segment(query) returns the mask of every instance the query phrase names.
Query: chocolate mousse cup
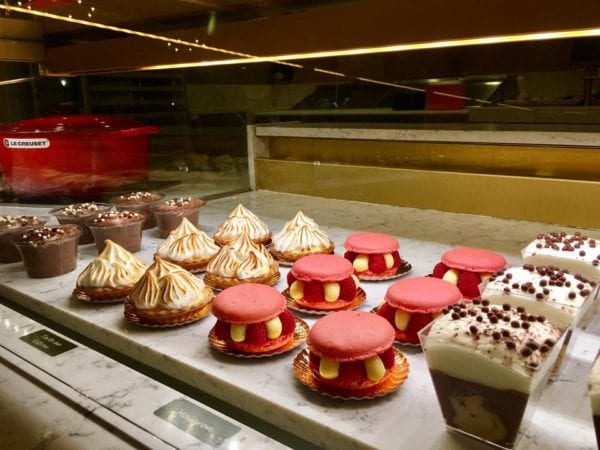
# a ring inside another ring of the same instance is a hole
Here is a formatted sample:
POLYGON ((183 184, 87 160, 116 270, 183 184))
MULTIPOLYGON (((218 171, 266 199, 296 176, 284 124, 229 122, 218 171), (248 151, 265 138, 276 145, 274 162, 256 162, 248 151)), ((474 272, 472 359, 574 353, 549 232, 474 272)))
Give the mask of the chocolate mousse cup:
POLYGON ((116 196, 110 199, 110 203, 116 207, 120 211, 126 210, 143 213, 146 215, 146 219, 143 225, 144 230, 153 228, 157 226, 156 218, 155 218, 150 209, 151 204, 162 199, 164 194, 153 192, 131 192, 116 196))
POLYGON ((82 230, 78 225, 67 224, 56 227, 34 227, 28 228, 22 232, 11 236, 11 241, 18 249, 22 257, 28 276, 32 278, 46 278, 55 277, 70 272, 76 268, 78 243, 82 230))
POLYGON ((48 217, 28 216, 0 216, 0 263, 14 263, 22 260, 21 255, 16 246, 10 242, 10 238, 13 234, 21 232, 27 227, 34 226, 42 226, 48 221, 48 217))
POLYGON ((486 302, 475 305, 462 303, 446 309, 443 314, 419 332, 419 336, 442 413, 449 432, 465 436, 495 448, 510 449, 515 447, 528 424, 562 346, 565 334, 541 316, 523 316, 514 308, 499 308, 486 302))
POLYGON ((202 199, 189 197, 181 197, 165 201, 157 202, 152 205, 151 209, 157 221, 160 237, 166 238, 172 230, 178 227, 184 218, 187 218, 195 227, 198 223, 200 209, 205 203, 202 199))
POLYGON ((145 218, 145 214, 136 212, 126 211, 106 211, 87 221, 86 224, 90 229, 95 239, 97 249, 99 253, 104 249, 106 240, 109 239, 131 252, 136 252, 141 249, 142 233, 142 228, 145 218))
POLYGON ((86 224, 87 220, 94 217, 98 214, 110 209, 111 205, 103 203, 86 202, 88 203, 81 203, 73 204, 52 209, 50 213, 56 217, 60 224, 74 224, 80 226, 82 229, 82 234, 79 240, 79 245, 90 244, 94 242, 94 238, 90 230, 86 224))

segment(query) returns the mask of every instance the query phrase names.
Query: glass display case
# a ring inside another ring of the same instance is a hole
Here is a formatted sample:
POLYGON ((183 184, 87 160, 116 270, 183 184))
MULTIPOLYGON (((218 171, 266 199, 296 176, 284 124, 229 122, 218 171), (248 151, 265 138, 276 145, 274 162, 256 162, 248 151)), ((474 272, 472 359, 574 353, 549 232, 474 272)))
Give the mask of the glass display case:
MULTIPOLYGON (((297 310, 295 345, 284 353, 262 358, 238 358, 215 348, 215 319, 209 315, 190 325, 149 328, 131 322, 133 302, 108 302, 102 286, 81 286, 94 267, 115 271, 123 284, 128 268, 147 268, 145 293, 155 284, 162 297, 152 307, 179 304, 202 280, 208 261, 194 261, 197 275, 180 275, 173 243, 191 260, 189 248, 223 234, 268 232, 275 245, 299 226, 310 243, 325 235, 328 251, 344 257, 344 240, 356 230, 389 234, 399 242, 404 271, 384 280, 360 282, 365 298, 351 306, 364 311, 375 310, 397 277, 430 275, 446 249, 463 246, 488 249, 502 254, 511 265, 521 264, 520 251, 540 233, 559 231, 585 238, 588 260, 600 236, 600 214, 593 201, 600 193, 600 58, 600 4, 587 0, 574 7, 563 2, 448 2, 434 0, 412 5, 392 0, 138 1, 86 0, 10 0, 0 3, 0 218, 0 233, 9 229, 37 255, 40 246, 62 239, 59 210, 80 227, 127 223, 161 210, 179 224, 189 203, 200 207, 199 218, 186 221, 166 240, 149 220, 141 233, 141 247, 130 260, 111 245, 78 242, 76 269, 56 277, 30 279, 21 261, 0 264, 0 299, 7 343, 0 348, 0 361, 16 373, 12 352, 24 362, 24 371, 54 397, 56 389, 38 374, 46 371, 77 391, 57 400, 58 409, 81 394, 110 411, 95 433, 109 435, 116 416, 144 431, 140 435, 124 426, 123 445, 157 447, 198 443, 235 449, 247 439, 254 448, 468 448, 473 444, 445 432, 424 356, 418 348, 395 344, 409 376, 379 399, 309 390, 298 379, 295 357, 319 314, 297 310), (123 379, 138 383, 139 371, 168 394, 181 393, 191 405, 176 413, 180 431, 166 435, 160 425, 167 403, 131 398, 131 410, 104 400, 125 387, 87 390, 87 367, 79 378, 69 377, 43 352, 25 351, 20 339, 41 327, 78 345, 75 351, 98 352, 122 365, 123 379), (30 224, 45 220, 50 231, 29 235, 30 224), (158 279, 169 272, 165 286, 158 279)), ((597 352, 600 323, 595 315, 571 345, 561 377, 545 386, 529 428, 517 448, 590 448, 595 443, 592 417, 585 398, 585 376, 597 352)), ((247 241, 235 258, 236 276, 214 272, 223 279, 262 280, 260 269, 267 265, 274 290, 290 294, 290 263, 270 263, 269 248, 247 241)), ((220 241, 209 258, 233 244, 220 241)))

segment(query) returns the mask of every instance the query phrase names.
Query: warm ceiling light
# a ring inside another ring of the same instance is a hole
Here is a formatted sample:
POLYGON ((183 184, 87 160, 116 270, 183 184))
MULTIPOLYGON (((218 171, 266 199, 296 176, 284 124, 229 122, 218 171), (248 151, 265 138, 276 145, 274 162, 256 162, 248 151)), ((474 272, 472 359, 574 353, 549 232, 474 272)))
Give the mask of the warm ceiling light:
POLYGON ((19 78, 4 80, 0 80, 0 86, 7 85, 17 84, 31 81, 35 78, 31 77, 28 77, 24 78, 19 78))

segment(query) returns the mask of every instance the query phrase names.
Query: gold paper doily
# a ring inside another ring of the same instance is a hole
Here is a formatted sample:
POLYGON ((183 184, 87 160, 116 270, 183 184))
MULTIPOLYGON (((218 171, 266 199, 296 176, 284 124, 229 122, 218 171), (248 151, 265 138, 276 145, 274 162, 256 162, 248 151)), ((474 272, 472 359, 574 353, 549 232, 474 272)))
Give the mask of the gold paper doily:
POLYGON ((272 356, 292 350, 304 342, 308 336, 309 328, 308 324, 298 317, 295 317, 295 328, 293 338, 287 343, 281 347, 267 352, 250 354, 237 352, 234 350, 230 349, 226 341, 218 338, 215 333, 213 327, 211 330, 208 337, 210 345, 217 350, 232 356, 246 358, 260 358, 272 356))
POLYGON ((101 298, 92 298, 86 293, 82 290, 78 288, 73 289, 72 298, 85 302, 99 304, 104 304, 119 303, 124 301, 127 296, 129 291, 125 292, 122 296, 114 298, 103 299, 101 298))
POLYGON ((315 376, 309 366, 309 353, 307 349, 302 350, 295 358, 293 364, 293 371, 295 376, 299 381, 310 389, 315 391, 321 394, 335 398, 347 400, 356 400, 371 399, 383 396, 395 391, 401 386, 408 376, 409 372, 409 362, 400 350, 393 348, 395 357, 395 366, 390 375, 386 380, 379 384, 366 389, 358 390, 352 390, 335 388, 328 385, 321 384, 315 376))
POLYGON ((197 321, 207 316, 211 311, 212 302, 205 306, 197 314, 191 315, 190 319, 178 321, 178 322, 159 324, 152 324, 144 322, 136 313, 136 308, 128 301, 124 301, 124 316, 127 321, 134 324, 146 327, 155 328, 165 328, 176 327, 189 324, 197 321))
POLYGON ((313 315, 325 315, 334 312, 339 311, 352 310, 357 308, 365 302, 366 298, 366 293, 363 289, 359 287, 355 297, 352 302, 343 307, 328 309, 327 310, 306 308, 303 304, 302 306, 289 296, 289 288, 284 290, 282 293, 286 298, 288 308, 303 313, 313 315))
POLYGON ((406 261, 404 259, 402 263, 398 269, 396 273, 392 275, 384 277, 372 276, 365 276, 357 273, 359 280, 364 281, 383 281, 400 278, 408 274, 412 269, 412 265, 406 261))

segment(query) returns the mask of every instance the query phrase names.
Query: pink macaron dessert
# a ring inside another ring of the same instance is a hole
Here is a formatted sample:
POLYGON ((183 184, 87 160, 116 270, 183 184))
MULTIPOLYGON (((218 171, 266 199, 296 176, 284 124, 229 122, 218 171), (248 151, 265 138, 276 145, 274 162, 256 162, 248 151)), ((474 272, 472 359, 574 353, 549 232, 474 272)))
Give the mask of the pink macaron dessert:
POLYGON ((317 321, 311 329, 308 336, 309 360, 309 368, 318 382, 331 387, 352 390, 366 389, 382 383, 389 377, 395 366, 395 358, 392 346, 394 339, 394 330, 386 320, 374 314, 358 311, 339 311, 324 317, 317 321))
POLYGON ((399 243, 394 237, 386 234, 361 232, 352 234, 345 240, 344 245, 346 252, 343 256, 352 263, 357 275, 361 279, 380 279, 389 277, 395 275, 403 264, 399 254, 399 243))
POLYGON ((295 327, 295 320, 292 314, 287 310, 285 297, 272 287, 260 284, 248 283, 225 289, 216 296, 211 310, 218 320, 213 329, 217 338, 225 341, 228 348, 236 352, 246 354, 255 354, 275 351, 287 345, 293 338, 295 327))
POLYGON ((457 286, 465 298, 470 299, 478 297, 480 294, 479 285, 488 278, 491 274, 500 270, 507 266, 507 261, 503 256, 497 253, 486 250, 475 248, 464 247, 448 250, 442 257, 442 261, 435 266, 432 273, 433 277, 440 278, 457 286))
POLYGON ((454 285, 433 277, 415 277, 395 282, 388 288, 384 300, 377 310, 377 314, 383 317, 393 326, 395 333, 395 338, 398 342, 415 345, 419 344, 418 332, 429 323, 445 308, 454 304, 462 299, 462 295, 459 289, 454 285))
POLYGON ((334 310, 343 308, 350 305, 358 294, 359 279, 354 275, 354 268, 348 260, 336 255, 317 254, 304 257, 295 262, 287 277, 288 287, 288 294, 300 307, 316 310, 334 310))

